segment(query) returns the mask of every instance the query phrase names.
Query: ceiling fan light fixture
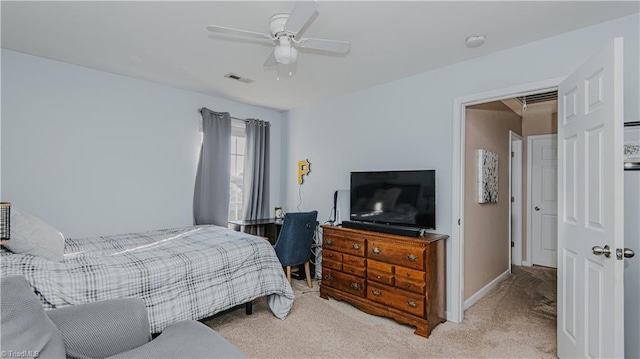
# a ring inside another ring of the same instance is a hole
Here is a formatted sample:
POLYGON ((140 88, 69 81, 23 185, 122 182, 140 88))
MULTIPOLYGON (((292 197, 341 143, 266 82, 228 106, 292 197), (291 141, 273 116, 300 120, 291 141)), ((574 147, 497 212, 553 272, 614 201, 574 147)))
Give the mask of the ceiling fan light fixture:
POLYGON ((288 65, 296 62, 297 58, 297 51, 290 43, 281 44, 275 47, 274 54, 275 58, 277 62, 284 65, 288 65))

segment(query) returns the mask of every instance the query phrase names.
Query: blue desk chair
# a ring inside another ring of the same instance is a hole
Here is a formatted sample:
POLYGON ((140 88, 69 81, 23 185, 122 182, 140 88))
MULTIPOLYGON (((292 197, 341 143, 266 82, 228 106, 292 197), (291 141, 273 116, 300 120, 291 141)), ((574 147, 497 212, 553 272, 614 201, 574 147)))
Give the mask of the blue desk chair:
POLYGON ((275 244, 274 249, 281 263, 286 269, 287 280, 291 282, 291 267, 304 264, 308 286, 312 287, 310 272, 310 261, 315 229, 317 224, 317 211, 301 212, 287 213, 284 218, 282 228, 275 244))

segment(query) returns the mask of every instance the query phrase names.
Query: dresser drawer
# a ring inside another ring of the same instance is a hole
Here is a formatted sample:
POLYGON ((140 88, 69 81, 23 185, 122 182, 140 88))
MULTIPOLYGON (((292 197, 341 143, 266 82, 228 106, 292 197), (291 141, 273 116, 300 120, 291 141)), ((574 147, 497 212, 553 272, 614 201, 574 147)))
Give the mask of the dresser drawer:
POLYGON ((364 270, 365 264, 365 258, 356 256, 345 254, 343 256, 343 262, 344 264, 353 266, 362 267, 364 270))
POLYGON ((365 275, 365 267, 361 266, 354 266, 343 263, 342 270, 344 272, 348 274, 352 274, 360 277, 364 277, 365 275))
POLYGON ((396 278, 402 278, 411 280, 415 281, 424 282, 425 280, 425 272, 415 270, 399 266, 396 266, 395 269, 396 278))
POLYGON ((424 319, 425 313, 425 298, 424 296, 375 283, 370 282, 368 286, 367 295, 367 299, 395 308, 420 317, 424 319))
POLYGON ((373 239, 368 242, 368 258, 369 258, 414 269, 423 269, 425 265, 425 249, 421 247, 412 246, 394 242, 386 242, 373 239))
POLYGON ((326 260, 330 260, 334 261, 341 262, 343 257, 342 253, 337 252, 330 250, 324 249, 322 252, 323 256, 322 254, 323 261, 326 260))
POLYGON ((322 278, 322 284, 360 297, 365 297, 365 279, 363 278, 324 268, 322 278))
POLYGON ((344 238, 336 236, 324 234, 323 239, 323 248, 343 253, 345 253, 357 256, 364 257, 365 253, 365 240, 362 238, 344 238))
POLYGON ((404 278, 396 275, 395 280, 395 287, 401 289, 421 294, 425 292, 426 285, 424 281, 415 281, 404 278))
POLYGON ((377 271, 394 274, 394 266, 388 263, 373 260, 369 259, 368 261, 367 259, 367 267, 370 271, 372 269, 377 271))
POLYGON ((394 278, 393 274, 386 272, 379 271, 374 269, 368 269, 367 272, 367 276, 368 280, 386 284, 392 286, 394 285, 394 278))
POLYGON ((323 268, 328 268, 336 270, 342 270, 343 268, 342 262, 327 258, 323 258, 322 263, 323 268))

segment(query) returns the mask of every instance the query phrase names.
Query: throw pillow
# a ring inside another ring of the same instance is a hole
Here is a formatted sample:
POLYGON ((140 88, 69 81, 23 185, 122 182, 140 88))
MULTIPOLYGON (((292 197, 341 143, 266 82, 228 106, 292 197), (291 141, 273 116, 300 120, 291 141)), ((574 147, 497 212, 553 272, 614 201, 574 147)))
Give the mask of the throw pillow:
POLYGON ((11 207, 11 225, 10 242, 4 246, 16 254, 27 254, 44 258, 50 260, 59 262, 64 260, 64 237, 60 232, 43 221, 32 215, 21 210, 15 206, 11 207))

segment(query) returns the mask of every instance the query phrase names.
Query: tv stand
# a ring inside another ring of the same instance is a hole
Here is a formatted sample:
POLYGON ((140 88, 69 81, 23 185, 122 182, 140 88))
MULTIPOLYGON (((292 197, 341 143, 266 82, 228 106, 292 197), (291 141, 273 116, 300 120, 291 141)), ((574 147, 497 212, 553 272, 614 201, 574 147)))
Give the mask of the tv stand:
POLYGON ((416 228, 411 228, 389 225, 372 223, 351 221, 342 221, 342 227, 347 228, 355 229, 366 230, 384 233, 393 234, 411 237, 419 237, 423 234, 423 230, 416 228))

